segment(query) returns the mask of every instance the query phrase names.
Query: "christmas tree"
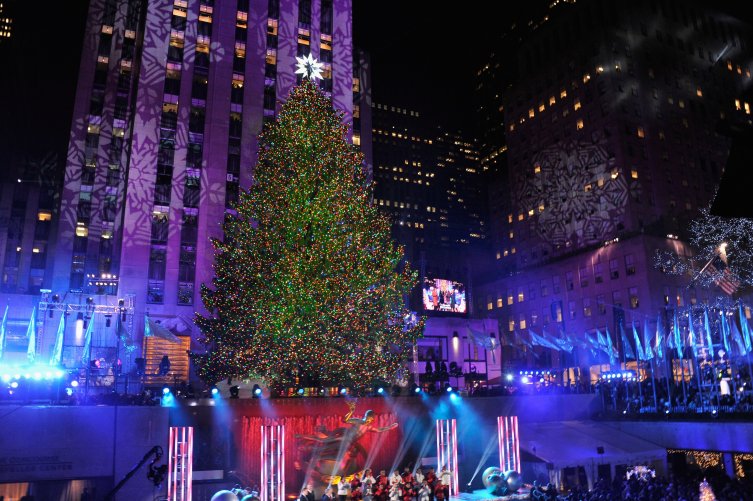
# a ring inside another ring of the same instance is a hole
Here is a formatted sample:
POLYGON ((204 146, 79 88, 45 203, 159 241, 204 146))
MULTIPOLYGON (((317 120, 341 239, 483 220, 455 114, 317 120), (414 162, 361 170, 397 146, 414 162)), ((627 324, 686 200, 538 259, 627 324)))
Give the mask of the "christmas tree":
POLYGON ((699 490, 699 501, 715 501, 716 498, 710 486, 705 478, 701 484, 700 483, 699 490))
POLYGON ((193 356, 199 376, 211 384, 228 377, 257 378, 277 389, 315 379, 321 384, 364 387, 378 381, 391 381, 412 352, 412 347, 423 330, 423 320, 409 325, 404 301, 418 278, 403 260, 403 250, 390 239, 390 221, 371 203, 371 187, 364 174, 362 154, 344 139, 349 128, 314 83, 307 79, 293 89, 276 122, 270 124, 259 138, 260 146, 252 187, 241 195, 234 214, 224 222, 225 241, 215 241, 215 277, 211 287, 202 286, 202 298, 209 315, 197 315, 196 322, 203 334, 208 353, 193 356))

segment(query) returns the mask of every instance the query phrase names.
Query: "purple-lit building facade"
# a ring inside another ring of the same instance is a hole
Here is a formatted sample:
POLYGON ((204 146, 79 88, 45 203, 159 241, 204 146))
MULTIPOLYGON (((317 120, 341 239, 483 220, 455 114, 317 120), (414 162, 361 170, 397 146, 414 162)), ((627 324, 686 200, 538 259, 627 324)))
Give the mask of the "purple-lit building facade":
MULTIPOLYGON (((201 308, 200 285, 211 281, 213 256, 210 238, 222 238, 222 223, 242 189, 250 184, 257 151, 257 137, 265 122, 272 120, 297 80, 295 57, 309 53, 325 64, 324 77, 320 82, 348 123, 360 114, 361 102, 368 100, 368 60, 363 56, 354 62, 350 0, 234 0, 222 3, 209 0, 92 0, 89 10, 63 188, 52 292, 127 298, 133 306, 133 336, 143 331, 143 314, 165 319, 179 317, 191 328, 193 312, 201 308)), ((371 144, 365 132, 356 130, 353 142, 371 144)))
POLYGON ((479 90, 486 102, 483 118, 497 116, 505 130, 484 142, 481 161, 503 174, 491 194, 491 233, 498 278, 485 283, 476 298, 478 310, 500 319, 500 329, 509 334, 530 330, 577 335, 608 327, 613 334, 621 323, 628 329, 633 321, 655 328, 658 313, 708 298, 720 292, 689 288, 687 280, 660 274, 653 264, 656 249, 671 249, 683 254, 690 252, 682 242, 689 221, 711 201, 726 161, 730 141, 715 131, 720 120, 748 120, 746 104, 735 98, 751 85, 750 28, 736 19, 682 2, 553 2, 539 17, 507 39, 519 39, 511 57, 494 56, 479 72, 479 90))

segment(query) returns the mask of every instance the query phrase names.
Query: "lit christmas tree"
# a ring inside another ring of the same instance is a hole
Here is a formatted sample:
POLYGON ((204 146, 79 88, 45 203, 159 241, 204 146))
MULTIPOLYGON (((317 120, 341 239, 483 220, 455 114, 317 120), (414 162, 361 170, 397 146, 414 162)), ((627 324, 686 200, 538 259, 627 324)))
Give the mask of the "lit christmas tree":
POLYGON ((699 501, 716 501, 716 498, 710 486, 704 478, 704 481, 700 484, 699 489, 699 501))
POLYGON ((372 189, 363 172, 362 154, 344 139, 349 129, 330 102, 311 80, 306 79, 293 89, 276 122, 267 127, 260 137, 260 149, 252 187, 239 198, 236 216, 225 219, 225 242, 215 241, 215 278, 211 287, 202 286, 202 298, 210 316, 197 315, 196 321, 203 334, 208 354, 192 355, 200 377, 211 384, 228 377, 259 378, 276 389, 299 384, 312 377, 322 384, 365 387, 377 381, 391 381, 412 353, 412 348, 423 329, 423 321, 408 323, 404 300, 417 281, 416 273, 403 263, 403 250, 390 239, 390 223, 370 201, 372 189))

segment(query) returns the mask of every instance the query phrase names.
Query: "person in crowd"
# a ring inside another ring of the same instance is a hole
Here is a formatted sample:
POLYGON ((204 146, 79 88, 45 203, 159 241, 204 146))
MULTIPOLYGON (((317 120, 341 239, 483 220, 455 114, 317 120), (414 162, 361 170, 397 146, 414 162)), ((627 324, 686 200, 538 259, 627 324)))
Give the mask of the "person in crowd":
POLYGON ((414 479, 413 475, 410 468, 406 466, 403 471, 402 476, 402 482, 405 484, 412 484, 414 479))
POLYGON ((316 501, 315 496, 314 486, 313 482, 308 482, 306 487, 307 489, 307 501, 316 501))
POLYGON ((401 498, 402 491, 401 490, 401 486, 400 481, 396 483, 392 483, 389 489, 389 501, 402 501, 401 498))
POLYGON ((307 484, 302 490, 299 496, 298 500, 301 501, 309 501, 309 489, 307 484))

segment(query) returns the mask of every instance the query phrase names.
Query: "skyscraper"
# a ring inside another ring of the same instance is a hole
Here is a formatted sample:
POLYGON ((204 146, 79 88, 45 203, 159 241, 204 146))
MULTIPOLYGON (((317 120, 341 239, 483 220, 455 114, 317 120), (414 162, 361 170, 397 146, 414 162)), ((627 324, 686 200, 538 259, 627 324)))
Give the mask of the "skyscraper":
POLYGON ((373 117, 374 193, 375 203, 392 218, 394 238, 405 248, 405 257, 422 276, 456 280, 467 285, 474 270, 468 264, 478 265, 480 255, 486 255, 487 235, 486 221, 487 201, 483 185, 484 177, 479 165, 477 141, 465 137, 459 132, 450 133, 430 122, 421 112, 390 104, 375 103, 372 109, 373 117))
POLYGON ((486 285, 478 306, 501 318, 508 332, 542 327, 547 320, 557 324, 553 329, 577 332, 656 317, 656 312, 701 300, 709 293, 684 287, 684 281, 658 274, 652 262, 656 248, 688 253, 681 240, 688 221, 710 202, 727 158, 728 140, 715 132, 716 124, 746 106, 735 97, 750 84, 750 27, 730 17, 686 2, 577 2, 557 1, 529 23, 521 23, 505 58, 495 57, 478 73, 488 108, 503 110, 504 136, 488 147, 484 159, 504 147, 508 167, 501 180, 510 198, 498 197, 492 209, 493 249, 501 274, 486 285), (488 86, 496 81, 501 102, 490 97, 497 94, 488 86), (488 73, 495 71, 504 78, 491 79, 488 73))
POLYGON ((299 77, 295 75, 296 57, 309 54, 325 64, 321 85, 349 123, 354 111, 354 68, 351 31, 351 4, 349 0, 285 0, 216 2, 212 0, 92 0, 89 10, 66 167, 52 290, 131 296, 137 325, 146 309, 152 316, 189 318, 200 305, 199 286, 212 280, 213 238, 222 238, 222 224, 243 188, 250 184, 257 148, 257 137, 266 121, 272 120, 299 77))
POLYGON ((0 2, 0 44, 11 37, 13 32, 13 18, 11 15, 10 6, 8 0, 4 0, 3 2, 0 2))

